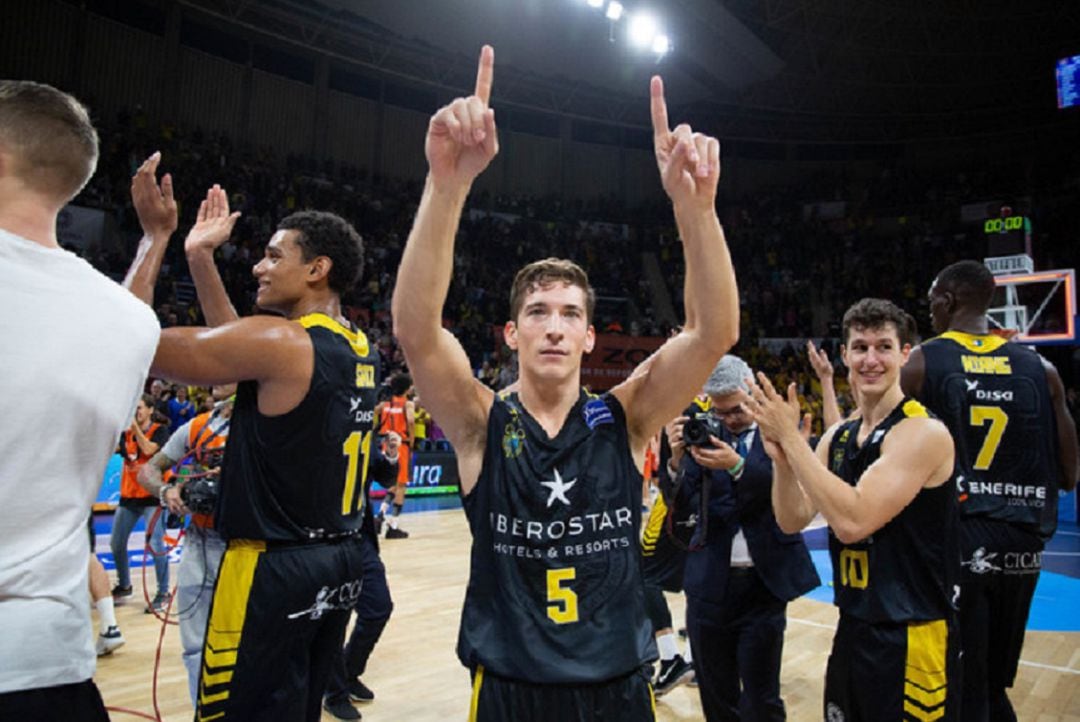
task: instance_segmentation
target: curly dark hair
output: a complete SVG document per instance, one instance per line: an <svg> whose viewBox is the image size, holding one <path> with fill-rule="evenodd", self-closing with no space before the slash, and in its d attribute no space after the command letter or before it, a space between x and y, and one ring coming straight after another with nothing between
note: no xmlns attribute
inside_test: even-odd
<svg viewBox="0 0 1080 722"><path fill-rule="evenodd" d="M287 216L278 223L278 230L295 230L299 232L297 240L304 261L308 262L319 256L328 257L332 264L328 277L329 288L340 294L345 294L353 288L362 276L364 261L363 239L350 223L336 214L319 211L300 211Z"/></svg>
<svg viewBox="0 0 1080 722"><path fill-rule="evenodd" d="M410 375L406 373L400 373L392 378L389 385L391 392L394 396L403 396L413 384L413 381Z"/></svg>
<svg viewBox="0 0 1080 722"><path fill-rule="evenodd" d="M847 343L852 328L863 329L880 329L888 323L892 323L902 344L906 344L911 342L913 331L910 327L909 323L910 316L889 300L877 298L863 298L848 308L843 317L842 328L844 342Z"/></svg>

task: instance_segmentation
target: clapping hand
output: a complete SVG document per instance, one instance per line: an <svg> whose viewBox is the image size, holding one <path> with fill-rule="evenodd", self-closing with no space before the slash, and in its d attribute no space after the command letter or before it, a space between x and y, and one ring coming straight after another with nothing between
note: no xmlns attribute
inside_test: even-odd
<svg viewBox="0 0 1080 722"><path fill-rule="evenodd" d="M132 200L142 229L145 235L153 239L168 239L175 231L178 225L178 215L177 204L173 194L173 184L171 174L165 173L159 185L156 174L161 158L161 152L156 152L145 160L132 178L131 189Z"/></svg>
<svg viewBox="0 0 1080 722"><path fill-rule="evenodd" d="M208 190L206 199L201 202L195 224L191 229L185 241L185 252L190 253L205 249L211 253L227 241L237 220L241 216L240 212L230 212L228 194L216 184Z"/></svg>

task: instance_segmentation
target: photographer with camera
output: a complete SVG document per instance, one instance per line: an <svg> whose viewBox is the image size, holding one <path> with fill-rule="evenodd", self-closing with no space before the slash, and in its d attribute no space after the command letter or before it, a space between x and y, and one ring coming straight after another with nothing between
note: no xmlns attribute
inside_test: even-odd
<svg viewBox="0 0 1080 722"><path fill-rule="evenodd" d="M204 633L211 600L225 544L213 526L213 507L217 492L217 481L228 435L236 385L213 386L212 395L217 403L212 411L201 414L179 427L160 450L141 470L138 481L149 492L158 497L169 512L178 515L191 514L192 519L186 534L186 544L179 564L176 606L179 622L183 661L188 675L189 692L194 706L197 693ZM167 471L176 466L179 472L175 475Z"/></svg>
<svg viewBox="0 0 1080 722"><path fill-rule="evenodd" d="M785 720L785 710L780 694L780 666L788 602L820 584L801 534L785 534L777 527L771 504L772 463L765 451L756 425L744 406L751 369L741 358L728 354L721 359L703 387L711 402L709 411L675 420L668 428L673 467L678 469L677 485L699 500L698 519L685 564L683 584L687 597L687 624L702 705L707 720Z"/></svg>

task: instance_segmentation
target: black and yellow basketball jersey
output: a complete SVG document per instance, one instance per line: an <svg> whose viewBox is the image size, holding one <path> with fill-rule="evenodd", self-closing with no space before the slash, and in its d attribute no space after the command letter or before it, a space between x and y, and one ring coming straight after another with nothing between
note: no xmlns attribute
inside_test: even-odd
<svg viewBox="0 0 1080 722"><path fill-rule="evenodd" d="M657 657L652 628L645 611L639 540L642 477L631 455L623 408L611 394L593 398L583 392L556 437L552 439L521 405L516 394L494 400L489 417L483 464L477 484L463 502L473 536L470 578L466 593L457 651L462 663L471 668L481 665L497 675L540 683L591 683L626 674Z"/></svg>
<svg viewBox="0 0 1080 722"><path fill-rule="evenodd" d="M955 529L955 495L950 481L936 487L922 489L899 514L867 538L851 544L844 545L829 531L829 551L833 568L834 600L842 612L870 623L920 621L946 618L952 607L953 586L960 562ZM909 417L930 416L919 402L906 398L872 431L860 447L857 441L862 418L846 421L837 430L829 447L829 469L853 487L871 464L878 460L884 440L891 429Z"/></svg>
<svg viewBox="0 0 1080 722"><path fill-rule="evenodd" d="M949 427L957 446L959 509L963 516L984 516L1029 527L1048 536L1056 529L1058 461L1057 429L1045 369L1037 353L995 335L974 335L951 331L921 344L926 366L921 399Z"/></svg>
<svg viewBox="0 0 1080 722"><path fill-rule="evenodd" d="M216 527L225 538L283 541L298 541L352 533L361 527L364 486L371 447L379 368L378 356L362 332L350 330L324 314L308 314L297 321L306 328L314 348L314 367L309 391L297 407L280 416L264 416L258 411L257 382L250 381L239 384L221 476L221 487L215 520Z"/></svg>

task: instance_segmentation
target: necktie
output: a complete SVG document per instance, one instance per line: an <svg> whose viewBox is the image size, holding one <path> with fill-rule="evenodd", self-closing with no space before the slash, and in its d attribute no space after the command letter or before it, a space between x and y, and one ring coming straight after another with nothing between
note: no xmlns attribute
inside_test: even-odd
<svg viewBox="0 0 1080 722"><path fill-rule="evenodd" d="M744 431L738 435L737 443L735 448L738 454L744 458L748 455L748 449L747 438L749 434L749 431Z"/></svg>

